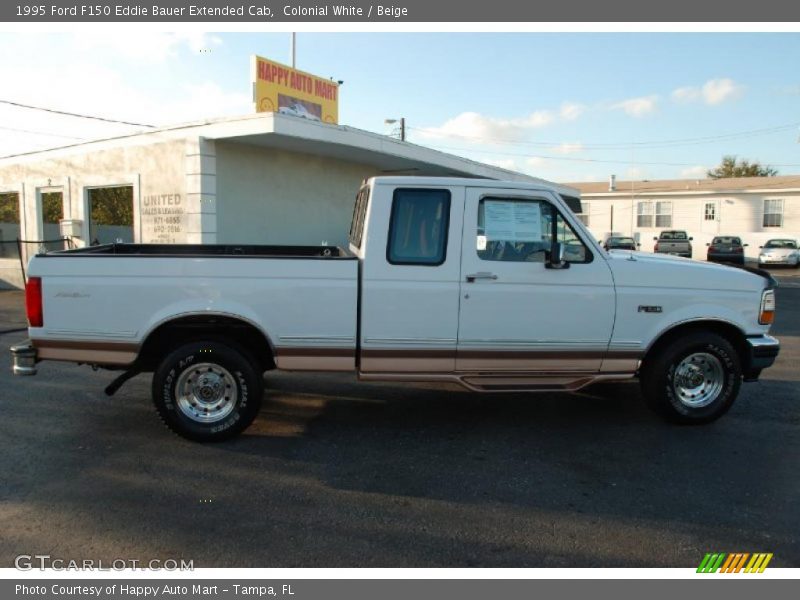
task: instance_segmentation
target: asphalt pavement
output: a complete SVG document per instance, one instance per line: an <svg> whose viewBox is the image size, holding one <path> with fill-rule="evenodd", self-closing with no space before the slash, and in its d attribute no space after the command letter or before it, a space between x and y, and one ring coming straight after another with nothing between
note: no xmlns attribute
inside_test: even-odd
<svg viewBox="0 0 800 600"><path fill-rule="evenodd" d="M718 422L698 428L664 424L644 407L636 384L599 384L578 394L480 395L438 385L358 384L351 375L267 374L266 404L254 425L241 438L221 444L203 445L187 442L163 428L150 402L150 375L139 375L111 399L101 392L115 374L69 364L43 363L37 377L13 378L6 348L26 334L0 334L0 567L12 566L16 555L46 553L62 559L192 559L197 567L447 567L696 566L706 552L774 552L773 566L800 566L800 369L800 281L788 272L777 295L778 315L773 331L783 343L781 356L759 383L745 384L734 408ZM22 294L0 291L0 332L21 323Z"/></svg>

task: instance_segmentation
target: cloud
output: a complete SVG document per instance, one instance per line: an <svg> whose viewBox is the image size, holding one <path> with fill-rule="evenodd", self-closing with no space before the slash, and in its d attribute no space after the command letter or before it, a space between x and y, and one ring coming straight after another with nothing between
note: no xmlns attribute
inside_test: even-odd
<svg viewBox="0 0 800 600"><path fill-rule="evenodd" d="M169 32L125 30L115 30L106 32L92 32L73 37L77 48L82 51L109 52L133 61L152 62L164 60L170 57L177 55L180 50L185 49L193 53L198 53L202 50L207 50L222 44L222 40L218 36L202 32L183 32L173 33Z"/></svg>
<svg viewBox="0 0 800 600"><path fill-rule="evenodd" d="M537 156L533 156L526 159L525 163L529 167L537 168L542 167L545 163L545 159Z"/></svg>
<svg viewBox="0 0 800 600"><path fill-rule="evenodd" d="M740 97L743 92L743 87L732 80L727 79L716 79L707 81L702 88L702 93L705 103L709 105L717 105L723 102Z"/></svg>
<svg viewBox="0 0 800 600"><path fill-rule="evenodd" d="M449 120L439 127L429 128L418 132L420 136L429 138L450 137L479 138L489 142L494 139L509 140L520 140L525 138L527 131L545 126L553 122L554 118L552 111L542 110L535 111L524 117L508 119L485 116L475 112L464 112Z"/></svg>
<svg viewBox="0 0 800 600"><path fill-rule="evenodd" d="M681 103L689 103L702 100L706 105L715 106L730 100L734 100L742 95L745 87L729 78L721 78L708 80L700 87L687 86L678 88L671 93L671 97L674 102Z"/></svg>
<svg viewBox="0 0 800 600"><path fill-rule="evenodd" d="M628 115L637 118L641 118L656 111L659 98L657 95L646 96L628 99L613 105L612 108L624 110Z"/></svg>
<svg viewBox="0 0 800 600"><path fill-rule="evenodd" d="M684 178L690 179L705 178L707 174L708 168L699 164L698 166L689 167L684 169L680 171L680 176Z"/></svg>
<svg viewBox="0 0 800 600"><path fill-rule="evenodd" d="M582 151L584 147L581 142L575 142L573 143L565 142L551 149L557 153L566 155L576 153Z"/></svg>
<svg viewBox="0 0 800 600"><path fill-rule="evenodd" d="M250 113L252 109L250 93L224 89L214 81L200 79L177 82L168 90L150 89L126 79L124 71L100 66L86 62L76 62L67 66L42 66L35 70L9 63L0 63L0 80L14 81L16 90L14 100L27 104L83 114L157 125L171 124L206 118ZM107 138L142 130L144 128L70 117L35 110L0 106L0 122L13 124L15 129L41 133L5 132L0 137L0 156L29 150L60 146L87 140ZM43 80L49 83L44 89L40 84Z"/></svg>
<svg viewBox="0 0 800 600"><path fill-rule="evenodd" d="M489 165L508 170L515 171L519 170L515 160L513 159L483 159L482 163L483 162Z"/></svg>
<svg viewBox="0 0 800 600"><path fill-rule="evenodd" d="M586 109L585 105L572 102L563 102L558 113L562 119L570 121L577 119L584 113Z"/></svg>
<svg viewBox="0 0 800 600"><path fill-rule="evenodd" d="M701 96L700 90L695 87L687 86L685 87L677 88L671 93L671 97L674 102L681 103L689 103L698 100Z"/></svg>

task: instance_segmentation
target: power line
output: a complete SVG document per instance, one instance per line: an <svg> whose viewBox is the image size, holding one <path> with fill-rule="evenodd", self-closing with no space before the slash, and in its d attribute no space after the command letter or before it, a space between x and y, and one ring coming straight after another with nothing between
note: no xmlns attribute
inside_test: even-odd
<svg viewBox="0 0 800 600"><path fill-rule="evenodd" d="M582 150L602 149L603 150L641 148L659 148L676 146L701 144L773 134L795 129L800 125L800 121L772 127L701 137L642 142L616 143L582 143L578 144ZM526 141L503 138L489 138L477 136L469 136L455 133L443 132L438 129L409 127L410 130L446 137L489 143L539 147L562 146L566 142L540 141Z"/></svg>
<svg viewBox="0 0 800 600"><path fill-rule="evenodd" d="M4 126L0 126L0 129L19 133L23 133L53 137L63 138L65 139L84 140L88 138L86 138L59 134L25 129L21 129Z"/></svg>
<svg viewBox="0 0 800 600"><path fill-rule="evenodd" d="M557 156L515 152L504 152L466 148L459 148L450 146L432 145L431 147L437 149L470 153L479 153L491 155L509 156L529 158L536 158L548 160L616 164L627 164L661 166L675 166L692 167L697 165L693 163L653 162L622 160L599 159ZM800 167L800 164L776 164L771 162L767 165L777 167Z"/></svg>
<svg viewBox="0 0 800 600"><path fill-rule="evenodd" d="M0 103L12 106L67 116L94 120L111 123L120 124L143 127L154 128L154 125L117 120L108 118L81 114L63 111L55 109L34 106L6 100L0 99Z"/></svg>

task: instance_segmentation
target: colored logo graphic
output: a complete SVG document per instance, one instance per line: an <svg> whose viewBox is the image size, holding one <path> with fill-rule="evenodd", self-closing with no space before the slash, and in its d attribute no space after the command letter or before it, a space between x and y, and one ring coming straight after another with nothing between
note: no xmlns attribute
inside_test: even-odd
<svg viewBox="0 0 800 600"><path fill-rule="evenodd" d="M729 554L723 553L707 553L704 557L696 571L698 573L737 573L741 572L748 573L763 573L774 555L771 553L733 553Z"/></svg>

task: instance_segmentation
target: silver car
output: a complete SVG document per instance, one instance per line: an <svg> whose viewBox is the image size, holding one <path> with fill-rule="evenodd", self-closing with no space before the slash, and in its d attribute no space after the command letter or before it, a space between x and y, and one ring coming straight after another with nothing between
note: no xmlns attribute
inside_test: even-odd
<svg viewBox="0 0 800 600"><path fill-rule="evenodd" d="M760 247L760 251L758 259L759 266L774 265L785 265L797 267L800 265L800 251L796 240L788 239L769 239L767 243Z"/></svg>

